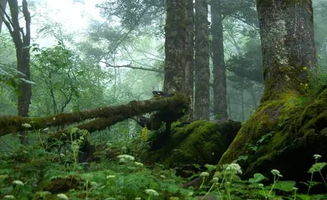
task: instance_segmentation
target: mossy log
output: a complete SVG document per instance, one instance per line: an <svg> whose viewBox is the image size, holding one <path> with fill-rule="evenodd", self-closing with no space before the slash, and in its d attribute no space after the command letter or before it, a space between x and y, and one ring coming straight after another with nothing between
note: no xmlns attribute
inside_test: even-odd
<svg viewBox="0 0 327 200"><path fill-rule="evenodd" d="M244 176L251 177L254 173L259 172L269 175L271 169L278 169L284 175L283 179L287 179L301 181L306 181L310 179L309 168L315 161L312 155L317 154L323 155L321 161L327 161L327 88L315 97L306 97L294 92L283 93L278 100L272 100L264 102L254 115L245 123L228 149L224 154L220 160L220 164L230 163L236 161L241 164L244 171Z"/></svg>
<svg viewBox="0 0 327 200"><path fill-rule="evenodd" d="M81 122L87 120L92 120L78 126L78 128L87 130L91 132L96 130L100 130L131 117L153 112L155 111L167 113L166 119L176 120L181 117L188 107L188 101L183 95L177 94L171 97L156 97L149 100L139 101L132 101L128 104L98 108L95 109L69 113L64 113L56 115L44 117L30 117L8 116L0 117L0 136L15 132L35 130L53 126L61 126ZM60 135L60 132L56 133Z"/></svg>

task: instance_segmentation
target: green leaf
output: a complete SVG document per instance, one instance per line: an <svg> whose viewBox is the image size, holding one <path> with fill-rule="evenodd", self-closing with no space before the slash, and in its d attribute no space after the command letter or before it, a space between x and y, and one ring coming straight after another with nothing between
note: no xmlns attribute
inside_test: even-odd
<svg viewBox="0 0 327 200"><path fill-rule="evenodd" d="M275 188L275 189L280 190L286 192L288 192L293 191L296 183L295 181L278 181L277 183L276 181Z"/></svg>
<svg viewBox="0 0 327 200"><path fill-rule="evenodd" d="M251 177L249 180L250 183L259 183L265 179L266 179L266 177L260 173L255 173L252 179Z"/></svg>
<svg viewBox="0 0 327 200"><path fill-rule="evenodd" d="M311 173L320 172L327 164L326 162L319 162L312 165L312 166L308 171L308 173Z"/></svg>

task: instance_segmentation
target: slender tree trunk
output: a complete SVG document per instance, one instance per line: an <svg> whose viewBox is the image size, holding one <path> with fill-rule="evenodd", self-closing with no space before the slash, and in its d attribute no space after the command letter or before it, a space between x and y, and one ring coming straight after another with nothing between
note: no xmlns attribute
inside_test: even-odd
<svg viewBox="0 0 327 200"><path fill-rule="evenodd" d="M185 88L185 92L189 98L190 103L188 116L189 115L189 120L193 119L194 101L194 9L193 0L187 0L186 5L186 10L187 16L186 21L187 27L185 28L189 31L186 31L187 36L186 34L187 41L186 45L187 45L185 54L186 54L185 75L185 81L186 83Z"/></svg>
<svg viewBox="0 0 327 200"><path fill-rule="evenodd" d="M260 29L263 57L263 61L265 85L264 95L262 101L278 98L279 94L289 90L293 90L301 93L305 92L308 82L308 71L312 70L316 63L316 56L314 40L313 19L312 1L310 0L295 1L287 0L280 0L272 1L258 0L257 6L260 25Z"/></svg>
<svg viewBox="0 0 327 200"><path fill-rule="evenodd" d="M242 86L240 91L241 99L241 119L243 123L245 120L245 113L244 98L244 89Z"/></svg>
<svg viewBox="0 0 327 200"><path fill-rule="evenodd" d="M4 20L5 23L12 37L13 41L15 45L17 62L17 70L20 72L17 77L21 80L18 86L19 95L18 93L18 103L17 107L19 116L28 116L30 101L31 103L31 97L32 91L31 93L30 74L30 29L31 19L26 0L23 0L22 3L23 13L25 21L25 33L20 25L19 20L19 8L17 0L9 0L8 3L10 10L11 16L10 23L8 20Z"/></svg>
<svg viewBox="0 0 327 200"><path fill-rule="evenodd" d="M251 96L254 109L255 107L256 109L258 105L257 102L257 98L254 87L253 86L249 88L249 92Z"/></svg>
<svg viewBox="0 0 327 200"><path fill-rule="evenodd" d="M0 34L2 31L2 27L4 15L5 14L4 11L6 10L7 0L0 0Z"/></svg>
<svg viewBox="0 0 327 200"><path fill-rule="evenodd" d="M214 113L217 117L217 119L228 119L227 108L227 100L226 77L226 70L224 58L223 30L223 23L222 25L223 20L221 8L221 0L216 0L211 2L211 18L212 24L211 28L212 40L211 48L212 48L213 72L213 76L214 82L213 86L214 106Z"/></svg>
<svg viewBox="0 0 327 200"><path fill-rule="evenodd" d="M195 3L195 88L194 111L194 120L209 120L209 103L210 99L209 92L209 82L210 78L209 61L209 39L208 16L208 5L207 0L196 0Z"/></svg>
<svg viewBox="0 0 327 200"><path fill-rule="evenodd" d="M20 80L18 87L18 100L17 105L18 115L24 117L28 116L29 108L31 100L32 90L31 92L30 73L30 31L31 17L28 9L28 5L26 0L22 0L22 12L24 17L25 23L25 33L20 24L19 7L17 0L9 0L8 3L10 10L10 20L9 17L3 18L3 22L5 23L12 38L15 46L16 51L17 67L18 72L19 72L17 76ZM25 133L21 131L20 135L20 139L22 144L27 144L27 138Z"/></svg>
<svg viewBox="0 0 327 200"><path fill-rule="evenodd" d="M164 91L170 93L175 93L179 92L185 94L192 102L193 94L193 65L194 61L193 57L194 51L193 49L194 45L194 33L193 26L194 28L193 17L193 0L167 0L166 6L167 14L165 30L165 35L166 39L165 44L165 68L164 87Z"/></svg>

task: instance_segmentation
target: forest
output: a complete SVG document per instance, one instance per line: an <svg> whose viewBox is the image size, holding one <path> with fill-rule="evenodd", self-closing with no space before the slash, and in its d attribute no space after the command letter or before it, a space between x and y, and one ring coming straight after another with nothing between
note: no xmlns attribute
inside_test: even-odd
<svg viewBox="0 0 327 200"><path fill-rule="evenodd" d="M49 0L0 0L0 199L35 200L286 200L327 200L327 25L327 0Z"/></svg>

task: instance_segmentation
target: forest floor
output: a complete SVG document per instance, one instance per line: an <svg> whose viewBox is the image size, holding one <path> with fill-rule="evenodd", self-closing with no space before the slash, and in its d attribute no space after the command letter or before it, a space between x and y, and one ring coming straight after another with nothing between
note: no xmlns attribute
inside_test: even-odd
<svg viewBox="0 0 327 200"><path fill-rule="evenodd" d="M68 200L86 199L93 200L138 200L145 199L149 200L162 199L176 200L201 199L213 200L224 199L230 200L245 199L304 199L327 199L327 195L312 195L311 192L317 184L326 184L325 179L315 182L308 180L306 184L311 188L307 191L298 191L295 181L283 180L282 175L278 170L271 170L271 177L265 177L258 172L251 179L241 180L242 170L238 164L225 165L223 169L216 171L216 166L212 165L199 166L195 165L199 170L190 177L185 178L177 176L175 169L167 169L162 165L153 163L147 166L140 161L138 157L140 150L146 146L140 138L136 138L129 144L128 148L119 143L108 143L95 153L92 161L79 163L79 150L83 145L83 140L72 141L52 147L47 146L46 138L39 132L29 134L30 145L19 145L16 136L8 136L1 139L2 152L0 154L0 199L39 200ZM319 173L326 164L317 162L311 170L316 171L315 178L319 177ZM266 183L268 179L273 180L271 184ZM315 155L317 160L320 155ZM185 185L191 185L187 189Z"/></svg>

